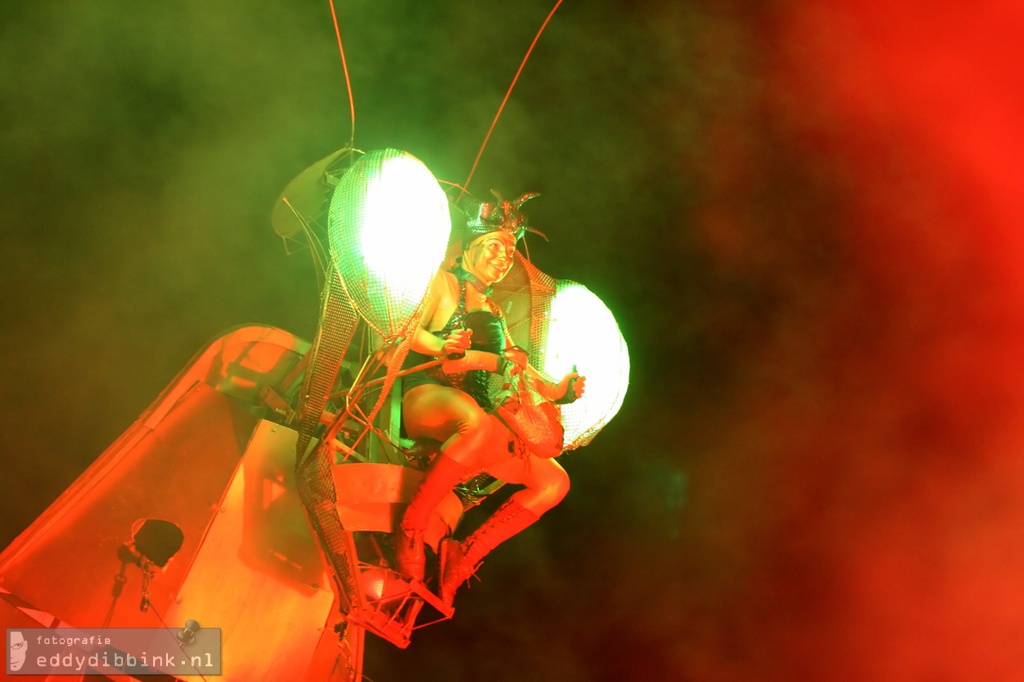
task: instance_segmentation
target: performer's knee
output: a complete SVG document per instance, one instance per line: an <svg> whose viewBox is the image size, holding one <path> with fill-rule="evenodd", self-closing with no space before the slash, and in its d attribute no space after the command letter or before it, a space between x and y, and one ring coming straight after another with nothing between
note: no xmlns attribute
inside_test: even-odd
<svg viewBox="0 0 1024 682"><path fill-rule="evenodd" d="M548 488L550 496L552 500L552 506L556 505L562 501L568 493L570 488L570 480L568 474L561 466L557 467Z"/></svg>
<svg viewBox="0 0 1024 682"><path fill-rule="evenodd" d="M559 504L569 492L570 486L570 480L566 471L553 460L534 460L529 487L534 489L538 505L545 511Z"/></svg>

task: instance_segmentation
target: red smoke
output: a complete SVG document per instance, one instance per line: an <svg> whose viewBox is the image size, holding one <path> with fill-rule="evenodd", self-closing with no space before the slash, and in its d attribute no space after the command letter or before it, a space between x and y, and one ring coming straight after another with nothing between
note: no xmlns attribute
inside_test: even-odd
<svg viewBox="0 0 1024 682"><path fill-rule="evenodd" d="M766 619L774 606L788 614L763 640L765 668L779 678L874 680L1003 680L1024 678L1024 331L1024 77L1024 4L1005 1L970 3L837 2L797 4L777 26L767 100L776 124L807 153L826 163L852 199L847 232L837 236L846 274L818 313L828 318L793 320L774 348L769 379L779 385L785 399L755 402L753 422L773 434L768 450L786 462L775 467L780 522L768 572L782 587L758 588Z"/></svg>

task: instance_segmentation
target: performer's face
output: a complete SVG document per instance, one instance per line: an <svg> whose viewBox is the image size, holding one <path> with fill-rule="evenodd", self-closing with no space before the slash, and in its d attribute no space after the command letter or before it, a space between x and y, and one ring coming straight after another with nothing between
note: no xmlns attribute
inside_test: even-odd
<svg viewBox="0 0 1024 682"><path fill-rule="evenodd" d="M494 284L504 278L512 268L516 240L512 234L505 232L492 232L477 238L465 249L463 260L463 267L486 285Z"/></svg>

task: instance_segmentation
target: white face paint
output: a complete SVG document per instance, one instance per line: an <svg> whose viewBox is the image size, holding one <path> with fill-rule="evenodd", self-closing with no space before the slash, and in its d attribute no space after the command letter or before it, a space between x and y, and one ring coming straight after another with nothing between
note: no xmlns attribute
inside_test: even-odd
<svg viewBox="0 0 1024 682"><path fill-rule="evenodd" d="M513 235L507 232L497 231L480 236L468 245L464 253L462 266L482 283L488 286L500 281L506 276L511 269L514 258L516 241Z"/></svg>

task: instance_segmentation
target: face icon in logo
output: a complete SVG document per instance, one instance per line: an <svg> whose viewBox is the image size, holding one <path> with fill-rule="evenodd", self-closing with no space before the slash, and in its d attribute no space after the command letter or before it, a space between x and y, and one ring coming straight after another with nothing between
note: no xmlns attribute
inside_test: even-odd
<svg viewBox="0 0 1024 682"><path fill-rule="evenodd" d="M11 631L9 635L9 663L11 671L19 671L24 664L27 654L27 642L20 631Z"/></svg>

